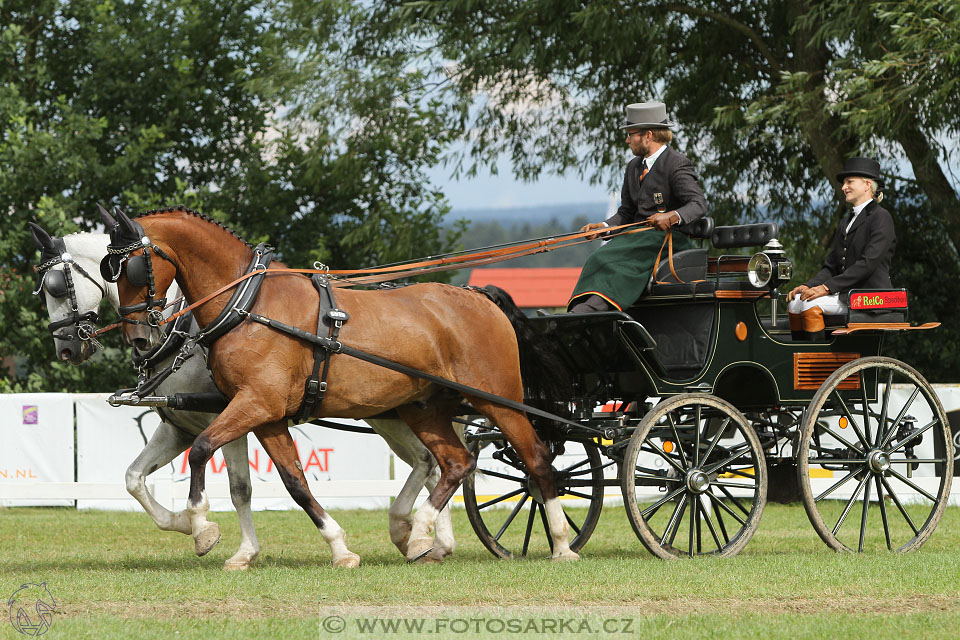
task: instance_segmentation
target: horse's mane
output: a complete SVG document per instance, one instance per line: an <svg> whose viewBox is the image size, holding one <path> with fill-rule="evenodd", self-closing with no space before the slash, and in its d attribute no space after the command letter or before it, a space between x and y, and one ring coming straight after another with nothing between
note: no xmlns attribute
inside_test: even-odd
<svg viewBox="0 0 960 640"><path fill-rule="evenodd" d="M182 205L175 206L145 211L137 214L135 218L145 217L176 212L183 212L197 217L222 229L241 242L249 249L253 250L254 247L235 232L220 222L204 214L198 212Z"/></svg>

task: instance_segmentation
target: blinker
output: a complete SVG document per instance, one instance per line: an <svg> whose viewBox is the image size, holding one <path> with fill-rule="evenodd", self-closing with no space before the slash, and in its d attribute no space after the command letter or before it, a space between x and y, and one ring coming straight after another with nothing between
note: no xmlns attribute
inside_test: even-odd
<svg viewBox="0 0 960 640"><path fill-rule="evenodd" d="M127 260L126 269L127 280L135 287L142 287L147 285L148 281L148 275L145 258L141 255L131 257Z"/></svg>
<svg viewBox="0 0 960 640"><path fill-rule="evenodd" d="M54 270L53 269L46 271L43 277L43 287L49 295L55 298L61 298L66 296L68 292L66 278L64 271L58 269Z"/></svg>

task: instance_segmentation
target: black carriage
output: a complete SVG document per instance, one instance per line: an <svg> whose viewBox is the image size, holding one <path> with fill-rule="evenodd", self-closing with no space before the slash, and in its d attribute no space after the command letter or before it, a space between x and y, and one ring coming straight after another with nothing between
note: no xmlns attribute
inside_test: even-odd
<svg viewBox="0 0 960 640"><path fill-rule="evenodd" d="M586 543L599 519L606 487L619 486L627 516L642 543L656 556L733 555L744 547L756 529L768 496L777 501L801 500L818 534L832 549L858 551L877 547L903 552L918 548L934 530L947 504L953 472L953 444L947 419L931 385L909 365L881 355L887 333L936 327L939 323L910 325L905 291L851 291L848 316L830 318L824 340L794 340L778 288L791 278L791 266L779 245L775 223L716 228L705 218L699 235L718 249L764 247L753 256L733 255L709 256L706 247L675 254L672 267L661 263L645 295L626 312L548 315L533 319L538 330L559 347L576 389L570 408L581 427L539 429L552 450L559 489L567 504L588 507L567 510L575 551ZM479 457L477 472L463 486L468 517L485 546L498 557L525 556L549 541L543 507L516 454L493 427L471 426L465 437Z"/></svg>

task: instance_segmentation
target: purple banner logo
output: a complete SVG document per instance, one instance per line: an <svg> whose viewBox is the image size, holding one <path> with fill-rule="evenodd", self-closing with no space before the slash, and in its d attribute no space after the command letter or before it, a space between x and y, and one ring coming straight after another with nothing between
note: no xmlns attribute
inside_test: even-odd
<svg viewBox="0 0 960 640"><path fill-rule="evenodd" d="M38 424L38 407L35 405L22 405L22 425L34 425Z"/></svg>

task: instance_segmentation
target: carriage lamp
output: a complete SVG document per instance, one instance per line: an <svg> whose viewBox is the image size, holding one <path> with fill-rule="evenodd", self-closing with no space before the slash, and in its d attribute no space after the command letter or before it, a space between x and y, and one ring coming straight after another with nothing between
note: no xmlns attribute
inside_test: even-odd
<svg viewBox="0 0 960 640"><path fill-rule="evenodd" d="M782 246L776 238L765 244L763 251L755 254L748 263L747 273L749 282L756 288L762 288L766 287L775 288L790 280L792 276L792 264L785 256Z"/></svg>
<svg viewBox="0 0 960 640"><path fill-rule="evenodd" d="M775 237L765 245L762 251L757 253L750 259L747 269L747 277L751 285L757 288L769 287L771 294L771 325L776 328L777 316L778 287L792 279L792 263L785 257L782 245Z"/></svg>

